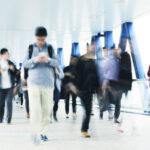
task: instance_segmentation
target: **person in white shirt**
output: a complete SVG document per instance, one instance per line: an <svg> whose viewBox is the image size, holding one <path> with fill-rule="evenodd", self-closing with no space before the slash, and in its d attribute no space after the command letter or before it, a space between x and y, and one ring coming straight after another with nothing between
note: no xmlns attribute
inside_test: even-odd
<svg viewBox="0 0 150 150"><path fill-rule="evenodd" d="M7 49L6 48L2 48L0 52L1 56L0 65L0 123L4 122L3 121L4 116L5 102L6 100L7 108L7 123L9 124L11 123L12 115L12 106L13 92L13 88L15 83L15 79L17 71L17 70L14 64L9 59L9 54Z"/></svg>

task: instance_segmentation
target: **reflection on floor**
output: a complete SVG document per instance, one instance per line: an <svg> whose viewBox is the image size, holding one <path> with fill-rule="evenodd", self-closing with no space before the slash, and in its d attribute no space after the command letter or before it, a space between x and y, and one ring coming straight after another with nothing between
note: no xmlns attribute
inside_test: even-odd
<svg viewBox="0 0 150 150"><path fill-rule="evenodd" d="M13 121L11 125L7 125L6 123L0 125L0 150L35 150L33 149L40 150L77 150L113 150L146 150L150 148L150 117L146 116L129 114L121 114L121 120L123 117L123 123L122 128L124 129L124 133L117 132L117 125L112 122L114 121L108 121L107 111L104 116L104 120L99 120L99 114L97 108L94 109L94 116L92 116L90 127L90 133L92 134L92 138L88 139L84 139L80 134L80 130L82 115L82 109L79 105L78 107L77 120L73 120L71 115L69 119L65 119L64 107L64 103L60 101L60 108L58 113L59 121L58 123L54 122L50 125L50 129L48 133L49 141L46 143L41 143L41 145L37 146L32 143L30 139L29 125L29 121L25 117L25 112L24 108L19 108L15 106L14 107Z"/></svg>

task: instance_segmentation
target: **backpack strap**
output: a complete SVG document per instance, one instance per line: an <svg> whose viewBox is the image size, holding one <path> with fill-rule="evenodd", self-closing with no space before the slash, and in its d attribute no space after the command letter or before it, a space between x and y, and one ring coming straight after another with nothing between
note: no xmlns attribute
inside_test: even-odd
<svg viewBox="0 0 150 150"><path fill-rule="evenodd" d="M53 58L52 57L53 51L53 48L50 44L48 47L48 53L49 57ZM33 45L31 45L33 44L29 45L29 59L33 58L32 57L33 49Z"/></svg>
<svg viewBox="0 0 150 150"><path fill-rule="evenodd" d="M32 44L28 46L30 47L28 48L29 52L29 59L31 59L33 51L33 45Z"/></svg>
<svg viewBox="0 0 150 150"><path fill-rule="evenodd" d="M53 48L50 44L48 47L48 53L50 58L52 58L53 52Z"/></svg>
<svg viewBox="0 0 150 150"><path fill-rule="evenodd" d="M28 77L28 69L24 68L24 79L27 79Z"/></svg>
<svg viewBox="0 0 150 150"><path fill-rule="evenodd" d="M28 55L29 53L28 58L31 59L32 57L33 49L33 45L31 45L33 44L29 45L28 52L29 52ZM28 69L24 68L24 79L27 79L28 77Z"/></svg>

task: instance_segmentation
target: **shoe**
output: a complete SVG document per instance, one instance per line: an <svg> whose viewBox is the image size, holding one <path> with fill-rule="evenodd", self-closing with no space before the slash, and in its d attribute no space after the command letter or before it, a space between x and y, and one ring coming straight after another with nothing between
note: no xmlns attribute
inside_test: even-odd
<svg viewBox="0 0 150 150"><path fill-rule="evenodd" d="M37 145L41 144L40 143L40 139L37 137L39 136L33 135L31 137L33 143Z"/></svg>
<svg viewBox="0 0 150 150"><path fill-rule="evenodd" d="M114 123L119 123L117 124L121 123L116 119L115 118Z"/></svg>
<svg viewBox="0 0 150 150"><path fill-rule="evenodd" d="M82 132L82 136L86 138L90 138L92 136L87 132Z"/></svg>
<svg viewBox="0 0 150 150"><path fill-rule="evenodd" d="M11 119L7 119L7 124L11 124Z"/></svg>
<svg viewBox="0 0 150 150"><path fill-rule="evenodd" d="M100 119L103 120L103 113L100 113Z"/></svg>
<svg viewBox="0 0 150 150"><path fill-rule="evenodd" d="M28 112L26 116L29 120L30 117L30 114Z"/></svg>
<svg viewBox="0 0 150 150"><path fill-rule="evenodd" d="M117 130L122 133L125 131L121 128L119 127L118 127Z"/></svg>
<svg viewBox="0 0 150 150"><path fill-rule="evenodd" d="M53 117L56 122L58 122L57 116L56 113L53 113Z"/></svg>
<svg viewBox="0 0 150 150"><path fill-rule="evenodd" d="M66 118L69 119L69 114L66 114Z"/></svg>
<svg viewBox="0 0 150 150"><path fill-rule="evenodd" d="M41 140L44 141L48 141L48 140L47 136L45 136L41 135Z"/></svg>

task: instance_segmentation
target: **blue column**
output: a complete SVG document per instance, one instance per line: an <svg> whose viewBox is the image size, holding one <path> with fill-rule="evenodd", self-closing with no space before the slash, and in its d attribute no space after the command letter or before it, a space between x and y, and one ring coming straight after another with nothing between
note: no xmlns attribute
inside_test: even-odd
<svg viewBox="0 0 150 150"><path fill-rule="evenodd" d="M93 35L91 39L91 43L96 42L97 35Z"/></svg>
<svg viewBox="0 0 150 150"><path fill-rule="evenodd" d="M133 23L131 22L126 22L128 23L124 23L122 26L122 29L120 41L120 46L122 49L122 51L125 51L127 40L129 40L129 44L131 49L131 53L132 57L135 70L136 74L136 76L138 79L142 79L146 77L145 76L144 69L143 68L141 59L140 54L136 40L133 27Z"/></svg>
<svg viewBox="0 0 150 150"><path fill-rule="evenodd" d="M125 22L123 25L122 23L121 32L119 45L121 49L122 52L125 52L127 43L128 35L126 31L127 31L126 26Z"/></svg>
<svg viewBox="0 0 150 150"><path fill-rule="evenodd" d="M91 42L95 42L97 47L97 49L96 53L97 59L101 59L102 57L101 48L102 50L101 45L101 40L100 42L101 34L99 32L96 36L92 36Z"/></svg>
<svg viewBox="0 0 150 150"><path fill-rule="evenodd" d="M73 55L80 56L79 45L79 43L72 43L72 50L71 55Z"/></svg>
<svg viewBox="0 0 150 150"><path fill-rule="evenodd" d="M105 44L105 48L106 46L109 50L113 49L111 48L115 46L113 39L113 32L111 31L106 31L104 32Z"/></svg>
<svg viewBox="0 0 150 150"><path fill-rule="evenodd" d="M102 59L102 54L101 49L102 51L101 43L101 39L100 41L101 37L101 34L99 32L96 38L97 48L97 59Z"/></svg>
<svg viewBox="0 0 150 150"><path fill-rule="evenodd" d="M65 66L64 60L63 49L63 48L57 48L57 56L60 64L62 68L63 70Z"/></svg>

